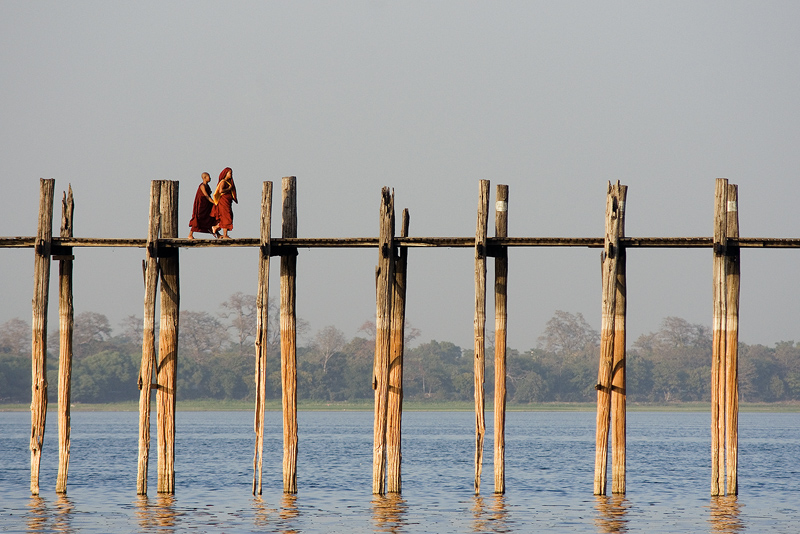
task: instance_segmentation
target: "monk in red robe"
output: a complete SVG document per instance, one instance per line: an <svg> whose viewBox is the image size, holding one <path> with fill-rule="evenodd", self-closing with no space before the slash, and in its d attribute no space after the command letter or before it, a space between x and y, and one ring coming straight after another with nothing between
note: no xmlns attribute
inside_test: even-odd
<svg viewBox="0 0 800 534"><path fill-rule="evenodd" d="M229 238L228 231L233 231L233 216L232 203L237 202L236 189L233 179L231 167L226 167L220 174L217 186L212 196L214 204L211 215L216 218L216 224L211 230L216 233L219 229L223 230L221 238L225 239Z"/></svg>
<svg viewBox="0 0 800 534"><path fill-rule="evenodd" d="M216 219L211 214L214 203L211 194L211 189L209 185L210 179L210 175L204 171L201 176L202 181L197 190L194 201L192 213L192 217L189 223L190 229L188 239L194 239L193 233L195 232L215 234L212 228L216 223Z"/></svg>

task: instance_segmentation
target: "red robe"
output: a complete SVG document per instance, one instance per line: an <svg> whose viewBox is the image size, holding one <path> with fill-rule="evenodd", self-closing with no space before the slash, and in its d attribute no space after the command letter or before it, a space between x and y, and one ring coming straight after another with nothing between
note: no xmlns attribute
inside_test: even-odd
<svg viewBox="0 0 800 534"><path fill-rule="evenodd" d="M210 186L205 183L201 183L197 190L193 206L192 217L189 224L192 232L208 233L212 233L211 227L216 224L216 220L212 215L212 209L214 205L203 193L203 189L210 197L211 193Z"/></svg>
<svg viewBox="0 0 800 534"><path fill-rule="evenodd" d="M233 230L233 216L232 203L237 202L235 185L232 179L227 185L223 179L219 182L213 197L217 202L213 207L211 214L216 220L216 225L220 228L229 230Z"/></svg>
<svg viewBox="0 0 800 534"><path fill-rule="evenodd" d="M213 206L211 213L212 216L216 218L216 224L219 228L223 228L229 230L233 230L233 213L232 208L233 196L227 192L220 197L217 204Z"/></svg>

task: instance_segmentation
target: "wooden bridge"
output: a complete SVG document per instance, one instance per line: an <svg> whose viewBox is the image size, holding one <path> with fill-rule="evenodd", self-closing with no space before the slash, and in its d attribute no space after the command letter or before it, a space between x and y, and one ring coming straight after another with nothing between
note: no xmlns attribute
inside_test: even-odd
<svg viewBox="0 0 800 534"><path fill-rule="evenodd" d="M738 188L724 179L716 179L713 237L666 238L626 237L624 232L627 185L608 184L604 237L571 238L508 237L508 185L497 185L495 200L495 237L489 237L490 183L480 180L475 237L410 237L408 210L403 211L400 235L395 235L394 192L384 187L381 194L378 238L305 238L297 236L296 178L282 178L282 237L271 238L272 182L263 182L260 237L224 240L191 240L178 238L178 181L152 181L148 237L141 239L103 239L72 236L72 190L64 194L60 236L52 236L55 180L41 180L38 232L35 237L0 237L0 248L33 248L35 253L32 359L31 493L39 494L39 472L47 406L46 354L48 293L51 259L59 261L59 319L60 341L58 398L59 462L56 492L66 493L70 442L70 393L73 325L72 274L75 247L136 247L144 249L144 322L141 371L139 376L140 410L137 493L146 494L150 447L151 391L156 389L158 492L173 493L175 486L174 458L176 379L180 297L179 276L179 249L187 247L258 247L257 316L255 348L255 447L253 467L253 494L261 493L270 257L279 256L282 400L284 429L283 488L286 493L296 493L297 429L295 276L298 248L377 248L376 291L376 343L372 383L375 393L373 493L401 492L400 452L405 295L408 249L416 247L469 247L475 250L474 382L475 386L475 493L480 491L485 431L484 389L487 258L495 258L495 307L494 492L505 493L505 388L508 247L602 247L601 336L597 396L597 422L594 494L606 494L609 433L612 453L612 493L625 493L626 365L626 250L634 248L710 248L713 252L714 289L711 406L712 495L737 494L739 255L740 248L800 248L800 239L744 238L738 235ZM160 298L159 339L155 338L156 298Z"/></svg>

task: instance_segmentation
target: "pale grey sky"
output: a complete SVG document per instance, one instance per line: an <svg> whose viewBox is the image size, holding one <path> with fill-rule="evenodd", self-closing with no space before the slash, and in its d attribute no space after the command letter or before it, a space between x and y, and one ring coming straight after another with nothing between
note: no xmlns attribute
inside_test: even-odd
<svg viewBox="0 0 800 534"><path fill-rule="evenodd" d="M397 209L410 208L412 236L474 236L479 179L510 185L509 235L585 237L602 236L607 180L628 184L627 234L631 236L711 236L714 179L722 176L739 185L741 234L748 237L800 237L797 200L800 195L800 3L788 1L434 2L29 2L7 0L0 5L0 159L8 220L0 235L35 235L39 178L55 178L58 198L71 182L76 199L75 234L82 237L146 237L150 179L180 180L182 231L188 231L192 200L201 172L233 167L239 195L232 237L258 237L261 181L298 176L300 237L376 236L381 186L395 187ZM509 346L522 350L532 348L555 309L582 313L596 329L601 321L598 249L512 249L509 272ZM656 330L665 316L711 325L711 250L633 250L628 255L630 336ZM297 311L316 331L332 323L351 337L365 320L374 319L374 250L300 250ZM472 249L414 250L409 259L408 317L425 339L447 340L471 349L474 289ZM741 340L750 344L800 339L796 250L743 250ZM106 314L114 326L127 315L142 315L141 249L77 249L75 265L75 308ZM249 249L199 250L181 252L182 309L213 312L233 292L255 293L257 252ZM31 250L1 249L0 323L16 316L30 320L33 256ZM50 327L57 326L53 296ZM277 268L271 285L277 295Z"/></svg>

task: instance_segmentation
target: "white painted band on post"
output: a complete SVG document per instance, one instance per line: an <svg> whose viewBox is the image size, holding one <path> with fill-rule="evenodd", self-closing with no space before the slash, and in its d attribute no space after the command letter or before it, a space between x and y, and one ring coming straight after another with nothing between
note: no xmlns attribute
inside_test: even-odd
<svg viewBox="0 0 800 534"><path fill-rule="evenodd" d="M738 202L736 201L728 201L727 204L727 211L730 212L737 212L738 210Z"/></svg>
<svg viewBox="0 0 800 534"><path fill-rule="evenodd" d="M621 213L624 213L625 211L625 201L619 201L618 207L618 211Z"/></svg>
<svg viewBox="0 0 800 534"><path fill-rule="evenodd" d="M499 212L506 212L507 210L507 201L496 201L496 211Z"/></svg>

